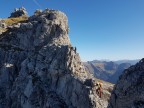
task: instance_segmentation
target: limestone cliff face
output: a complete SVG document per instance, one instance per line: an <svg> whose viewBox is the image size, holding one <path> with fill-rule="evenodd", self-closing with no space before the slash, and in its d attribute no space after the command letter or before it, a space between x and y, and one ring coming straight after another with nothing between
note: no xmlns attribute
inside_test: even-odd
<svg viewBox="0 0 144 108"><path fill-rule="evenodd" d="M85 85L85 80L93 77L87 73L80 59L79 55L76 51L76 48L72 48L68 35L68 23L67 18L65 14L59 11L51 10L47 9L43 11L36 11L34 15L30 17L26 20L18 23L15 23L11 25L6 27L7 30L0 35L0 108L97 108L105 108L107 105L107 100L101 99L96 95L95 90L91 87Z"/></svg>
<svg viewBox="0 0 144 108"><path fill-rule="evenodd" d="M143 58L140 62L126 70L124 72L120 78L117 84L116 85L111 97L109 108L144 108L144 60Z"/></svg>

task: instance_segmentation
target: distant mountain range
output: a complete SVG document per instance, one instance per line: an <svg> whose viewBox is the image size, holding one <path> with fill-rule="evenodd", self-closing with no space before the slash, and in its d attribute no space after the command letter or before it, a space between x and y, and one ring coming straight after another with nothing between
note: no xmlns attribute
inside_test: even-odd
<svg viewBox="0 0 144 108"><path fill-rule="evenodd" d="M130 63L131 65L135 65L136 63L140 61L140 59L135 59L137 60L121 60L113 61L118 64L125 63Z"/></svg>
<svg viewBox="0 0 144 108"><path fill-rule="evenodd" d="M92 61L84 62L84 65L87 71L93 74L95 77L105 81L107 81L115 84L119 78L119 77L125 69L129 68L130 66L135 64L140 60L126 60L110 61L106 61L94 60Z"/></svg>

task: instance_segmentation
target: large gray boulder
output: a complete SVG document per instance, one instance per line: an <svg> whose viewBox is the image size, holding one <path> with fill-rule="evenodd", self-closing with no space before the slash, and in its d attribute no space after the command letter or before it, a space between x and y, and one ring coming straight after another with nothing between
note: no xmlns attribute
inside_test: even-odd
<svg viewBox="0 0 144 108"><path fill-rule="evenodd" d="M140 62L133 66L132 66L124 71L124 72L121 76L115 87L115 88L111 96L111 98L109 108L144 108L144 59L143 59L139 61Z"/></svg>

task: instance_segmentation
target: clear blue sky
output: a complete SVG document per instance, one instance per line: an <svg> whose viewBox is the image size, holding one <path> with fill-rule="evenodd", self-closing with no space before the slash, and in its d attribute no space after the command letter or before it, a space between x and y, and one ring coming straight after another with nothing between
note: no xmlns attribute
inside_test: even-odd
<svg viewBox="0 0 144 108"><path fill-rule="evenodd" d="M30 16L31 15L32 15L35 10L40 8L42 9L49 8L59 10L65 12L69 19L70 32L69 34L72 44L77 47L78 51L80 54L82 60L84 61L88 60L101 59L118 60L121 59L141 59L144 55L144 0L0 0L0 17L3 18L7 17L11 14L10 13L14 8L24 6L27 10Z"/></svg>

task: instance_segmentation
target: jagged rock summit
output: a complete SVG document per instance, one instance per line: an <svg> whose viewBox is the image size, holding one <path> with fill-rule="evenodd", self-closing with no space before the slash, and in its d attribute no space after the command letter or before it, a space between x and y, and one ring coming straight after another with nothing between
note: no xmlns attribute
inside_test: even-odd
<svg viewBox="0 0 144 108"><path fill-rule="evenodd" d="M132 66L128 69L126 69L120 78L116 85L111 97L109 108L144 108L144 59L143 59L139 61L140 62L133 66Z"/></svg>
<svg viewBox="0 0 144 108"><path fill-rule="evenodd" d="M59 11L47 9L43 11L37 10L34 15L27 18L19 17L13 13L12 17L17 17L15 22L10 23L5 32L0 35L0 108L97 108L106 108L108 103L105 97L101 98L95 93L96 89L85 84L86 81L93 78L85 69L76 50L76 48L72 47L68 36L68 31L69 31L67 18L65 14ZM105 86L105 92L109 98L110 93L106 89L110 88ZM7 22L12 18L3 20ZM20 21L19 18L23 18Z"/></svg>
<svg viewBox="0 0 144 108"><path fill-rule="evenodd" d="M23 7L19 8L17 8L13 11L15 12L12 12L10 18L23 16L28 16L28 14L25 8Z"/></svg>

